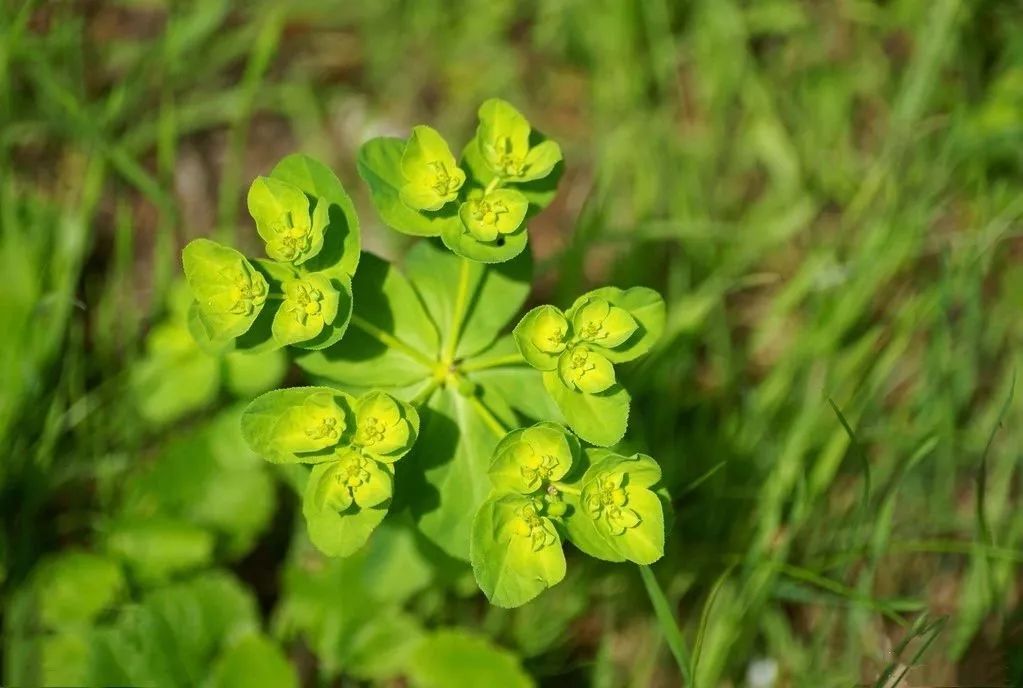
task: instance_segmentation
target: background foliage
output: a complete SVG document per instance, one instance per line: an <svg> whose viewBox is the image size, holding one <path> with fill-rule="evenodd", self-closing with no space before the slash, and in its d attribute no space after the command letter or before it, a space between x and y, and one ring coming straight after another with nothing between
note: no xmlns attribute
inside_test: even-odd
<svg viewBox="0 0 1023 688"><path fill-rule="evenodd" d="M701 685L1017 684L1023 681L1023 613L1018 596L1023 537L1019 506L1023 394L1014 394L1022 329L1023 13L1015 3L990 0L797 1L663 0L280 2L32 2L5 0L0 9L0 572L4 681L67 683L86 672L112 683L249 684L252 668L270 685L408 681L417 685L588 685L679 686L674 652ZM258 248L244 205L247 183L288 152L305 150L330 163L356 198L367 249L400 257L406 240L382 227L354 170L358 144L425 120L463 141L473 129L476 104L495 94L509 99L563 146L567 168L557 200L529 229L541 279L530 302L561 304L597 284L654 286L668 301L667 334L651 355L622 374L634 398L628 443L660 459L677 511L666 557L652 569L667 598L656 616L636 568L573 560L567 582L513 613L487 607L467 571L419 541L399 519L386 527L363 555L344 561L325 560L304 539L292 474L264 466L239 441L236 404L281 381L300 382L285 359L208 358L191 343L176 295L179 247L198 235Z"/></svg>

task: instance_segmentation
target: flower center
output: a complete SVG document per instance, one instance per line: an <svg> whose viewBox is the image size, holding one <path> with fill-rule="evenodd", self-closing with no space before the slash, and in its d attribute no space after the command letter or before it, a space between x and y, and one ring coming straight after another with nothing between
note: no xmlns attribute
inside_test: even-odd
<svg viewBox="0 0 1023 688"><path fill-rule="evenodd" d="M508 213L508 207L501 201L488 201L486 198L472 201L470 207L470 211L474 220L481 223L492 226L497 224L501 215Z"/></svg>
<svg viewBox="0 0 1023 688"><path fill-rule="evenodd" d="M372 417L365 420L359 428L358 437L358 442L364 446L371 446L384 439L386 431L385 426L378 418Z"/></svg>
<svg viewBox="0 0 1023 688"><path fill-rule="evenodd" d="M507 137L502 137L497 140L497 144L496 148L500 153L498 160L498 167L501 169L503 176L510 177L522 176L524 173L524 160L521 158L512 154L511 149L511 140Z"/></svg>
<svg viewBox="0 0 1023 688"><path fill-rule="evenodd" d="M266 298L266 290L261 282L255 281L244 270L240 270L230 279L233 283L232 292L234 303L228 311L235 314L251 315L255 307L262 305Z"/></svg>
<svg viewBox="0 0 1023 688"><path fill-rule="evenodd" d="M356 488L367 482L370 478L370 473L363 468L363 461L354 456L344 460L340 468L336 474L336 479L339 484L351 488Z"/></svg>
<svg viewBox="0 0 1023 688"><path fill-rule="evenodd" d="M335 441L339 436L339 432L337 426L337 419L330 417L321 420L319 424L313 427L306 429L305 433L311 439L317 440L325 438L329 438Z"/></svg>
<svg viewBox="0 0 1023 688"><path fill-rule="evenodd" d="M573 373L577 378L581 378L587 373L595 369L595 364L589 361L589 352L584 349L577 349L572 352L570 362L571 369Z"/></svg>
<svg viewBox="0 0 1023 688"><path fill-rule="evenodd" d="M459 186L459 180L451 176L443 162L436 161L428 163L433 175L433 182L431 186L438 194L445 196L458 190Z"/></svg>

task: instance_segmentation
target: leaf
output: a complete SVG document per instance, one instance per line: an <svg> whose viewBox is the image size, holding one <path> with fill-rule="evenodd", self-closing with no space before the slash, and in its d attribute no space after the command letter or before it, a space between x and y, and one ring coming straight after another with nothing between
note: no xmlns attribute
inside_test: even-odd
<svg viewBox="0 0 1023 688"><path fill-rule="evenodd" d="M215 341L227 340L244 334L252 325L268 297L268 285L265 279L242 254L231 248L206 239L196 239L187 244L182 253L184 273L197 302L200 318L210 338Z"/></svg>
<svg viewBox="0 0 1023 688"><path fill-rule="evenodd" d="M299 684L295 669L288 660L279 646L261 633L250 633L241 637L232 644L218 657L204 686L208 688L296 688Z"/></svg>
<svg viewBox="0 0 1023 688"><path fill-rule="evenodd" d="M543 377L544 386L563 414L571 430L582 439L591 444L601 446L611 446L620 441L624 435L627 425L630 401L628 393L619 383L598 394L588 394L570 389L563 384L556 372L544 372Z"/></svg>
<svg viewBox="0 0 1023 688"><path fill-rule="evenodd" d="M288 361L282 350L272 350L259 353L252 353L241 351L230 352L224 357L226 386L235 396L249 398L280 385L287 371ZM180 378L176 378L176 383L180 384Z"/></svg>
<svg viewBox="0 0 1023 688"><path fill-rule="evenodd" d="M530 527L519 513L525 509L533 509L530 498L512 494L495 494L483 503L474 518L470 550L472 566L478 584L493 605L506 608L521 606L564 579L566 565L561 543L550 520L541 516L533 516L538 525Z"/></svg>
<svg viewBox="0 0 1023 688"><path fill-rule="evenodd" d="M492 344L500 332L518 312L528 295L532 276L532 257L527 253L500 265L483 265L465 262L429 242L419 242L405 257L405 271L439 331L449 334L453 326L455 306L458 299L460 271L467 268L469 304L460 334L456 355L457 359L471 357Z"/></svg>
<svg viewBox="0 0 1023 688"><path fill-rule="evenodd" d="M121 521L110 524L105 535L105 547L107 551L124 561L138 578L148 581L162 580L174 574L207 565L213 560L214 538L209 531L186 522L163 518L153 518L146 520Z"/></svg>
<svg viewBox="0 0 1023 688"><path fill-rule="evenodd" d="M58 629L66 626L89 623L126 593L127 587L124 575L118 563L110 558L84 551L68 550L41 563L33 575L33 589L38 600L39 619L48 629Z"/></svg>
<svg viewBox="0 0 1023 688"><path fill-rule="evenodd" d="M401 171L401 160L406 144L401 139L380 137L369 140L360 147L357 163L358 173L369 187L373 204L384 223L396 231L413 236L440 236L446 226L460 227L461 223L457 216L457 207L451 206L439 212L419 212L405 205L400 198L400 190L406 183Z"/></svg>
<svg viewBox="0 0 1023 688"><path fill-rule="evenodd" d="M354 504L343 512L339 512L328 504L320 503L317 498L318 486L324 475L332 468L332 464L319 464L312 469L303 498L303 514L306 519L309 538L317 548L328 556L347 557L359 550L367 541L375 528L382 522L388 511L389 500L374 508L361 508Z"/></svg>
<svg viewBox="0 0 1023 688"><path fill-rule="evenodd" d="M348 394L326 387L302 387L276 390L264 394L254 400L246 407L241 420L242 433L245 440L255 452L271 463L316 463L334 459L334 446L343 442L346 431L350 432L354 425L353 411L355 400Z"/></svg>
<svg viewBox="0 0 1023 688"><path fill-rule="evenodd" d="M459 220L458 225L452 224L446 224L442 229L441 238L445 246L458 256L471 260L488 264L505 262L513 259L525 250L528 239L527 229L524 223L515 231L505 234L501 234L492 242L483 242L472 235Z"/></svg>
<svg viewBox="0 0 1023 688"><path fill-rule="evenodd" d="M458 629L444 629L427 636L419 646L412 659L409 674L416 688L479 688L484 686L506 688L529 688L535 685L514 655L483 638Z"/></svg>
<svg viewBox="0 0 1023 688"><path fill-rule="evenodd" d="M439 343L437 331L408 281L397 269L372 254L366 254L353 281L354 309L350 330L341 343L315 353L299 355L297 362L304 370L346 387L369 388L401 387L421 382L433 375L432 367L428 367L417 356L430 360L438 359ZM382 341L378 335L367 330L395 338L405 345L400 350Z"/></svg>
<svg viewBox="0 0 1023 688"><path fill-rule="evenodd" d="M325 165L306 155L292 154L281 160L272 170L270 177L292 184L310 196L327 202L328 224L325 231L323 247L317 255L304 263L302 267L309 272L327 272L332 277L353 276L359 263L361 244L359 220L353 203L337 176Z"/></svg>
<svg viewBox="0 0 1023 688"><path fill-rule="evenodd" d="M147 336L147 354L131 371L131 386L138 410L143 418L156 425L168 423L207 406L215 400L220 387L220 366L217 359L199 348L186 328L181 324L170 321L156 325Z"/></svg>
<svg viewBox="0 0 1023 688"><path fill-rule="evenodd" d="M561 424L566 424L560 411L544 387L541 373L527 366L524 361L518 364L503 365L483 368L465 373L468 379L485 387L493 394L501 397L513 408L527 418L536 420L545 419ZM464 363L468 367L472 367L480 363L517 353L517 349L511 335L506 335L476 356L470 358Z"/></svg>
<svg viewBox="0 0 1023 688"><path fill-rule="evenodd" d="M665 317L665 307L664 300L658 292L645 287L635 287L625 290L614 287L603 287L587 293L577 299L567 313L569 320L573 318L575 311L593 297L603 298L611 304L627 311L637 323L637 329L625 342L612 348L596 347L614 364L633 360L647 353L656 343L663 333Z"/></svg>
<svg viewBox="0 0 1023 688"><path fill-rule="evenodd" d="M490 491L490 481L487 473L490 458L499 438L468 399L453 389L446 387L437 391L420 410L422 425L420 436L397 476L395 509L408 508L422 533L450 555L463 560L469 559L469 543L473 516Z"/></svg>

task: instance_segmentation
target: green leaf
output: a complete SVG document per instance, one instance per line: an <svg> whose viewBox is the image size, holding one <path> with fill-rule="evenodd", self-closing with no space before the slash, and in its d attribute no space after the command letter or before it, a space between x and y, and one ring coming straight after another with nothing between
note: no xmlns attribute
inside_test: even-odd
<svg viewBox="0 0 1023 688"><path fill-rule="evenodd" d="M420 644L412 659L409 673L416 688L480 688L484 686L498 688L530 688L535 685L514 655L483 638L464 630L447 629L434 632Z"/></svg>
<svg viewBox="0 0 1023 688"><path fill-rule="evenodd" d="M497 444L489 469L489 475L493 484L498 490L516 492L522 494L531 494L543 488L551 482L561 480L571 469L574 455L578 453L578 442L556 423L542 422L529 427L510 432Z"/></svg>
<svg viewBox="0 0 1023 688"><path fill-rule="evenodd" d="M278 645L260 633L249 633L238 639L221 654L212 668L210 676L204 685L208 688L297 688L299 681L295 670Z"/></svg>
<svg viewBox="0 0 1023 688"><path fill-rule="evenodd" d="M184 272L189 285L196 298L200 318L210 338L216 341L231 339L244 334L252 325L267 299L269 288L266 280L240 252L207 239L197 239L187 244L182 253Z"/></svg>
<svg viewBox="0 0 1023 688"><path fill-rule="evenodd" d="M387 513L390 502L385 499L372 508L361 508L353 502L341 512L336 507L336 502L324 498L324 493L328 486L324 481L332 481L338 467L335 462L316 465L311 472L303 500L303 510L310 539L317 548L328 556L347 557L359 550L366 543L373 531L383 520ZM369 478L380 480L379 473Z"/></svg>
<svg viewBox="0 0 1023 688"><path fill-rule="evenodd" d="M208 531L188 523L164 518L123 521L110 524L105 535L105 546L107 551L121 559L138 578L148 581L162 580L174 574L207 565L213 560L214 536Z"/></svg>
<svg viewBox="0 0 1023 688"><path fill-rule="evenodd" d="M348 394L326 387L303 387L270 391L253 400L246 408L241 421L242 432L246 441L255 452L271 463L316 463L334 459L333 447L345 441L346 431L353 429L353 411L355 400Z"/></svg>
<svg viewBox="0 0 1023 688"><path fill-rule="evenodd" d="M470 535L473 516L490 491L491 485L487 474L488 460L497 444L499 437L470 400L448 386L437 391L420 411L422 426L420 436L398 475L395 510L408 507L421 532L447 553L459 559L468 560ZM497 405L484 394L481 398L492 407Z"/></svg>
<svg viewBox="0 0 1023 688"><path fill-rule="evenodd" d="M270 177L296 186L306 194L317 199L317 209L325 202L328 223L325 229L323 247L314 257L303 263L302 268L310 272L326 272L333 278L343 275L350 277L355 274L360 258L361 241L359 220L353 203L337 176L326 166L311 157L301 154L292 154L281 160L272 170Z"/></svg>
<svg viewBox="0 0 1023 688"><path fill-rule="evenodd" d="M39 564L33 576L33 588L39 603L39 619L48 629L58 629L69 625L86 624L94 620L99 614L108 609L126 593L127 586L123 573L117 562L106 557L83 551L68 550Z"/></svg>
<svg viewBox="0 0 1023 688"><path fill-rule="evenodd" d="M421 382L433 374L432 366L428 367L416 356L435 361L440 347L437 331L408 281L396 268L372 254L366 254L353 282L354 308L351 327L341 343L315 353L299 355L297 363L309 373L320 376L347 388L381 388L402 387ZM399 340L406 346L399 349L381 340L379 334Z"/></svg>
<svg viewBox="0 0 1023 688"><path fill-rule="evenodd" d="M464 226L471 236L481 242L488 243L495 242L500 236L513 233L523 224L528 208L528 199L518 190L501 188L486 193L482 190L477 189L470 192L467 200L459 206L459 216Z"/></svg>
<svg viewBox="0 0 1023 688"><path fill-rule="evenodd" d="M494 394L505 400L512 408L527 418L536 420L545 419L565 425L562 414L544 387L541 373L528 367L524 361L471 370L465 374L470 381L483 385ZM470 358L464 363L468 367L474 367L496 359L507 360L518 352L512 336L506 335L476 356Z"/></svg>
<svg viewBox="0 0 1023 688"><path fill-rule="evenodd" d="M396 138L373 138L360 147L357 163L358 173L369 187L373 204L384 223L396 231L413 236L440 236L446 226L461 227L456 208L452 206L439 212L418 212L401 201L400 191L406 182L401 170L401 161L406 142Z"/></svg>
<svg viewBox="0 0 1023 688"><path fill-rule="evenodd" d="M563 414L571 430L582 439L591 444L599 446L611 446L620 441L625 433L629 414L630 398L626 390L620 385L616 384L598 394L589 394L569 389L554 372L544 372L543 377L544 386Z"/></svg>
<svg viewBox="0 0 1023 688"><path fill-rule="evenodd" d="M317 202L314 211L310 215L310 203L305 193L295 185L273 178L257 177L250 187L247 200L248 209L257 226L257 232L266 244L267 255L274 260L299 265L318 254L323 247L325 230L328 223L327 202Z"/></svg>
<svg viewBox="0 0 1023 688"><path fill-rule="evenodd" d="M230 352L224 357L226 386L235 396L249 398L280 385L287 371L288 361L282 350L272 350L256 353L241 351ZM174 378L180 385L180 378Z"/></svg>
<svg viewBox="0 0 1023 688"><path fill-rule="evenodd" d="M146 338L146 354L131 371L131 385L137 408L144 419L156 425L168 423L207 406L215 400L220 387L220 366L216 358L200 349L187 328L177 322L169 321L155 325Z"/></svg>
<svg viewBox="0 0 1023 688"><path fill-rule="evenodd" d="M502 330L520 309L528 295L532 276L532 260L528 252L502 265L482 265L463 261L429 242L421 242L411 249L405 259L405 271L423 302L438 331L449 333L454 326L454 314L458 296L458 277L462 269L468 270L468 309L463 322L456 352L457 359L470 357L491 345Z"/></svg>
<svg viewBox="0 0 1023 688"><path fill-rule="evenodd" d="M527 246L528 237L525 224L520 225L518 229L507 234L501 234L493 241L489 242L479 241L460 221L456 224L446 224L442 229L441 238L445 246L458 256L482 263L499 263L511 260L523 252Z"/></svg>
<svg viewBox="0 0 1023 688"><path fill-rule="evenodd" d="M501 607L516 607L526 603L564 578L566 566L560 539L551 520L538 513L534 500L519 495L495 494L483 503L474 518L470 552L472 567L478 584L492 604Z"/></svg>
<svg viewBox="0 0 1023 688"><path fill-rule="evenodd" d="M576 312L595 298L605 300L612 305L621 308L629 314L636 324L636 330L620 344L613 346L603 346L599 349L605 357L614 363L631 361L647 353L656 343L663 333L665 317L665 304L660 294L651 289L643 287L635 287L625 290L614 287L603 287L587 293L577 299L573 305L566 313L571 321L576 318Z"/></svg>
<svg viewBox="0 0 1023 688"><path fill-rule="evenodd" d="M414 126L402 154L400 166L405 182L399 189L400 200L411 209L419 211L436 211L457 198L458 192L467 177L458 166L448 145L437 131L427 125Z"/></svg>
<svg viewBox="0 0 1023 688"><path fill-rule="evenodd" d="M514 328L513 334L518 350L528 364L541 371L551 371L557 369L559 356L566 350L571 331L569 322L560 309L549 305L543 305L530 310Z"/></svg>

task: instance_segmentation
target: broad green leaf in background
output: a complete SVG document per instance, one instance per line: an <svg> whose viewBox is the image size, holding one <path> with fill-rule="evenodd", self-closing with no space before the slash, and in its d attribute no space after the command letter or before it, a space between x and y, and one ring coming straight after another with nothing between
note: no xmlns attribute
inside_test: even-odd
<svg viewBox="0 0 1023 688"><path fill-rule="evenodd" d="M240 352L236 351L228 353L224 356L224 374L226 387L235 395L242 398L249 398L280 385L287 371L288 362L283 350L274 350L258 353Z"/></svg>
<svg viewBox="0 0 1023 688"><path fill-rule="evenodd" d="M213 665L209 677L201 684L206 688L296 688L299 684L295 668L288 660L279 646L260 633L248 633L234 641L222 652Z"/></svg>
<svg viewBox="0 0 1023 688"><path fill-rule="evenodd" d="M628 392L618 383L598 394L590 394L568 389L555 372L544 372L543 377L544 386L563 414L571 430L582 439L591 444L601 446L611 446L620 441L624 435L628 422L630 399Z"/></svg>
<svg viewBox="0 0 1023 688"><path fill-rule="evenodd" d="M361 244L360 227L354 204L336 175L324 164L304 154L292 154L282 159L270 173L270 177L293 185L317 200L317 204L326 204L327 221L322 249L313 257L301 265L304 270L317 273L325 273L332 278L354 275L360 259Z"/></svg>
<svg viewBox="0 0 1023 688"><path fill-rule="evenodd" d="M552 521L543 515L538 500L515 494L494 494L481 505L473 521L470 549L473 570L480 587L492 604L501 607L515 607L524 604L562 580L565 574L566 566L560 538Z"/></svg>
<svg viewBox="0 0 1023 688"><path fill-rule="evenodd" d="M480 688L484 686L498 688L531 688L535 684L512 653L467 630L451 629L441 629L427 636L415 651L410 668L410 676L416 688Z"/></svg>
<svg viewBox="0 0 1023 688"><path fill-rule="evenodd" d="M240 252L207 239L195 239L183 249L182 257L185 276L197 302L200 318L210 338L216 341L227 340L244 334L254 323L269 294L269 287L266 280Z"/></svg>
<svg viewBox="0 0 1023 688"><path fill-rule="evenodd" d="M396 231L413 236L440 236L445 227L452 226L457 229L461 224L454 205L437 212L421 212L411 208L401 201L400 191L406 182L401 170L401 161L406 142L396 138L373 138L360 147L357 162L358 173L369 187L373 204L384 223Z"/></svg>
<svg viewBox="0 0 1023 688"><path fill-rule="evenodd" d="M456 357L467 358L479 353L494 342L500 333L518 312L529 293L533 269L531 256L527 253L500 265L483 265L463 261L429 242L419 242L405 257L405 272L440 332L449 335L454 323L455 305L458 301L460 270L468 270L467 291L469 302L459 336Z"/></svg>
<svg viewBox="0 0 1023 688"><path fill-rule="evenodd" d="M112 607L128 590L123 572L118 562L106 557L85 551L68 550L41 563L34 573L32 584L38 604L39 621L47 627L54 629L67 625L87 624L92 621L102 612Z"/></svg>
<svg viewBox="0 0 1023 688"><path fill-rule="evenodd" d="M205 566L212 562L215 542L214 537L209 531L185 521L162 517L143 520L134 518L112 522L106 526L103 541L107 552L123 561L135 577L146 582L158 582L176 574Z"/></svg>
<svg viewBox="0 0 1023 688"><path fill-rule="evenodd" d="M214 401L220 388L220 367L217 358L200 349L184 323L168 320L153 327L146 339L146 354L132 371L132 386L138 409L143 418L158 425L173 421L189 413L205 407Z"/></svg>

